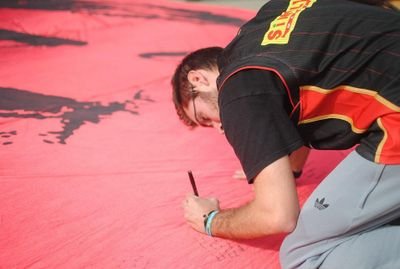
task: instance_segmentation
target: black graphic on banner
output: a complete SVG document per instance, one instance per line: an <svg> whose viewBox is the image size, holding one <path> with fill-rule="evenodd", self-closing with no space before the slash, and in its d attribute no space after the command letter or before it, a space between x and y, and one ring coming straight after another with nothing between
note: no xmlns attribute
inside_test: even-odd
<svg viewBox="0 0 400 269"><path fill-rule="evenodd" d="M34 35L26 33L13 31L10 30L0 29L0 40L8 40L26 44L32 46L47 46L52 47L64 45L82 46L87 44L87 42L80 41L63 38L53 37L49 37L38 35Z"/></svg>
<svg viewBox="0 0 400 269"><path fill-rule="evenodd" d="M42 120L58 118L61 124L60 131L49 131L38 135L46 138L42 142L49 143L53 143L66 144L68 138L72 136L81 126L88 122L97 124L100 123L102 117L110 115L116 112L123 111L134 115L138 115L138 102L142 101L149 102L154 102L151 98L144 96L142 90L137 91L131 100L126 100L123 102L111 102L107 104L103 104L99 102L80 102L71 98L41 94L13 88L4 88L0 87L0 118L21 118ZM12 144L12 137L18 134L15 130L9 130L0 132L1 144L6 145ZM51 136L57 140L54 141Z"/></svg>

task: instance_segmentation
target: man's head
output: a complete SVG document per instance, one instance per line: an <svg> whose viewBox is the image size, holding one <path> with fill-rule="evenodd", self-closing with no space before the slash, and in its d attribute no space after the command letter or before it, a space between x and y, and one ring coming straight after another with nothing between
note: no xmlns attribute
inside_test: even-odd
<svg viewBox="0 0 400 269"><path fill-rule="evenodd" d="M216 80L219 74L218 70L217 61L222 52L222 48L218 47L210 47L197 50L186 56L177 67L171 81L173 89L173 101L179 118L187 125L193 127L197 126L212 127L219 129L221 128L218 105L218 93L216 84Z"/></svg>

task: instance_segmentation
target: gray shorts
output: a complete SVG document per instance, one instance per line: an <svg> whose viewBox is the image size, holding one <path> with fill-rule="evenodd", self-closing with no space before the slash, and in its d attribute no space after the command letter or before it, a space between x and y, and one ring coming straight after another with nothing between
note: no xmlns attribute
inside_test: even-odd
<svg viewBox="0 0 400 269"><path fill-rule="evenodd" d="M371 162L363 158L357 153L353 151L331 172L315 190L308 199L301 210L295 231L287 236L282 245L280 253L281 264L284 269L290 269L294 268L309 269L316 268L337 269L400 268L400 226L387 225L391 221L400 218L400 165L384 165Z"/></svg>

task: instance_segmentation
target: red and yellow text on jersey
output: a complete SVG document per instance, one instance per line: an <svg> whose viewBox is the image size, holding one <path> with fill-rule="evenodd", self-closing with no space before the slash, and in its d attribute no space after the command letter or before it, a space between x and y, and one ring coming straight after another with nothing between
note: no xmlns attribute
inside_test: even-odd
<svg viewBox="0 0 400 269"><path fill-rule="evenodd" d="M346 85L327 90L314 86L304 86L300 88L300 102L301 108L299 124L305 124L325 120L333 119L346 121L351 127L352 132L358 134L364 134L376 122L381 130L382 137L376 146L374 162L378 163L393 164L400 164L400 108L381 96L375 91L348 86Z"/></svg>
<svg viewBox="0 0 400 269"><path fill-rule="evenodd" d="M272 44L287 44L289 41L291 32L293 31L296 25L298 18L302 12L306 9L311 7L317 0L291 0L288 7L286 11L285 11L271 22L269 30L265 34L261 45L264 46Z"/></svg>

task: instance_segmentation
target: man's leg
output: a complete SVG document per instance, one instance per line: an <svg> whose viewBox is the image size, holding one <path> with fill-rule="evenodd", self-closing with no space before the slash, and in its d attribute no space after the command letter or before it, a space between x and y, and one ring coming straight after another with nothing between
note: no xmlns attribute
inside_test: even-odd
<svg viewBox="0 0 400 269"><path fill-rule="evenodd" d="M380 165L366 160L353 150L316 189L305 203L301 211L295 231L286 237L281 248L281 261L283 268L322 268L325 260L329 263L329 269L338 268L342 269L346 268L342 261L353 258L355 263L361 258L373 260L373 256L368 254L367 250L360 249L356 254L348 255L342 249L346 249L346 244L363 242L363 246L367 248L371 246L371 252L381 244L395 249L400 254L399 243L400 231L397 227L389 230L382 226L400 217L400 165ZM400 268L400 255L392 256L393 252L382 253L382 258L398 264L396 268ZM377 229L382 229L381 231L371 232ZM339 257L341 253L347 257ZM391 240L383 241L385 237ZM383 234L389 234L390 230L391 236ZM364 269L369 267L358 267ZM336 266L332 265L336 261ZM342 248L338 247L343 244ZM377 268L373 266L369 268Z"/></svg>
<svg viewBox="0 0 400 269"><path fill-rule="evenodd" d="M400 268L400 226L387 225L368 232L362 233L357 236L352 237L352 239L341 244L334 249L325 259L319 269L329 269L336 268L345 269L349 268L354 269L358 268L362 269L369 268L389 269Z"/></svg>

